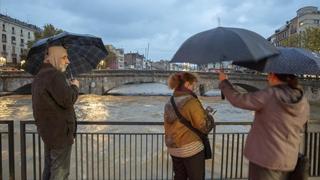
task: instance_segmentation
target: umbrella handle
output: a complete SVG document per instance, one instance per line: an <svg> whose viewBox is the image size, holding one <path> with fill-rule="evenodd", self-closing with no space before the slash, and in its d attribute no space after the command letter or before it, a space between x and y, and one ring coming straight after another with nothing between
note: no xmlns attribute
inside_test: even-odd
<svg viewBox="0 0 320 180"><path fill-rule="evenodd" d="M71 80L74 80L73 74L71 70L71 67L67 68L69 69L70 77Z"/></svg>

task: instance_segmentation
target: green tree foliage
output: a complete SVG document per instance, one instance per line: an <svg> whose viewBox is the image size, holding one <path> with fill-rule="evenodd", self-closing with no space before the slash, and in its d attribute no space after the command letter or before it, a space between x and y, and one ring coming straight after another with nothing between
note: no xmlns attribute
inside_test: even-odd
<svg viewBox="0 0 320 180"><path fill-rule="evenodd" d="M37 40L49 37L60 33L64 31L63 30L56 28L51 24L47 24L43 26L43 31L37 32L35 32L35 40L33 41L29 41L28 44L28 48L32 48L31 47Z"/></svg>
<svg viewBox="0 0 320 180"><path fill-rule="evenodd" d="M35 34L34 32L35 40L27 42L27 50L24 50L20 56L21 60L25 60L27 59L27 55L30 49L35 42L40 39L49 37L60 33L64 31L63 30L56 28L51 24L47 24L43 26L43 31L35 32Z"/></svg>
<svg viewBox="0 0 320 180"><path fill-rule="evenodd" d="M282 41L281 40L281 45L287 47L299 47L311 50L311 51L315 51L320 52L320 28L307 28L306 30L298 34L291 35L289 38Z"/></svg>

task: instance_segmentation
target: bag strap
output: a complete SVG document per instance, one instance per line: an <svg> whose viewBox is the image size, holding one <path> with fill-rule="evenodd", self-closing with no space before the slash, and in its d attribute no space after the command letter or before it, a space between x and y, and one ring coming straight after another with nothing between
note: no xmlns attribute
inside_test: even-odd
<svg viewBox="0 0 320 180"><path fill-rule="evenodd" d="M179 111L174 100L174 98L175 97L171 96L170 100L176 114L181 123L183 124L197 135L201 138L199 139L205 139L207 136L199 130L193 127L191 123L184 117L183 116Z"/></svg>
<svg viewBox="0 0 320 180"><path fill-rule="evenodd" d="M304 126L304 155L308 154L307 153L307 151L308 141L307 143L308 137L308 122L306 122Z"/></svg>

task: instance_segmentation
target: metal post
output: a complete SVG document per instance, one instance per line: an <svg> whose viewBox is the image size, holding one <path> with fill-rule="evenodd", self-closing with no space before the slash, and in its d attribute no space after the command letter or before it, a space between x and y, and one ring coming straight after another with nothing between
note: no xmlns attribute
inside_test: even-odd
<svg viewBox="0 0 320 180"><path fill-rule="evenodd" d="M21 155L21 180L25 180L27 179L26 168L26 143L25 126L25 122L21 121L20 124L20 139L21 143L20 141Z"/></svg>
<svg viewBox="0 0 320 180"><path fill-rule="evenodd" d="M15 159L14 154L15 156L14 145L14 123L15 122L12 121L8 122L8 127L9 143L8 141L9 149L9 172L10 176L9 178L10 180L14 180L15 178Z"/></svg>

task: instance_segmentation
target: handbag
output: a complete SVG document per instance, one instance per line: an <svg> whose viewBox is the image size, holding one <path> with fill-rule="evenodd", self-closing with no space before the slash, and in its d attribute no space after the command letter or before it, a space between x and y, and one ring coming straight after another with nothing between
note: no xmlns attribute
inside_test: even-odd
<svg viewBox="0 0 320 180"><path fill-rule="evenodd" d="M289 180L308 180L309 174L310 163L308 157L305 155L301 153L299 153L297 163L295 169L291 172L290 172L289 176ZM305 148L304 152L307 152L307 124L306 122L305 129L305 145L304 143Z"/></svg>
<svg viewBox="0 0 320 180"><path fill-rule="evenodd" d="M207 134L202 133L201 131L193 127L191 123L184 117L182 115L179 111L174 101L174 99L172 95L170 99L170 100L174 110L178 118L182 124L183 124L197 135L199 136L204 146L204 149L205 159L210 159L212 158L212 154L210 142Z"/></svg>
<svg viewBox="0 0 320 180"><path fill-rule="evenodd" d="M304 155L300 153L299 152L297 163L295 168L294 171L290 172L289 180L308 180L309 174L309 167L310 169L309 159Z"/></svg>

